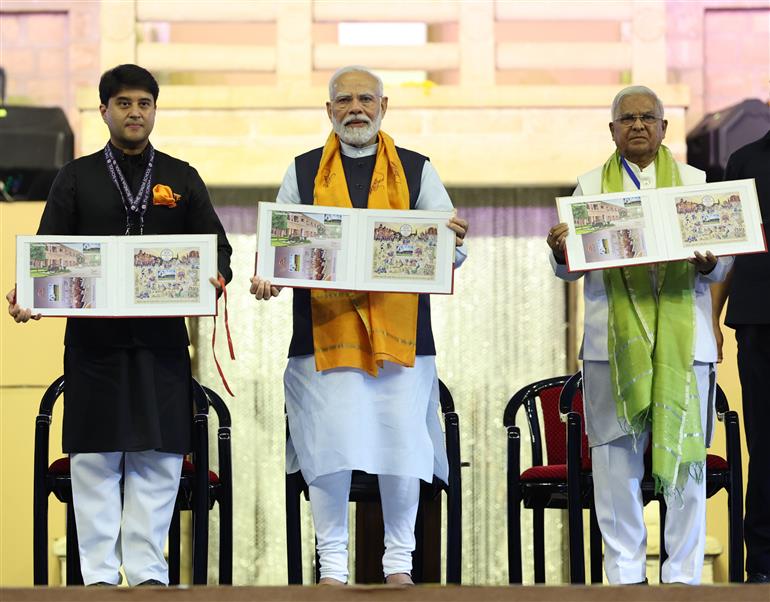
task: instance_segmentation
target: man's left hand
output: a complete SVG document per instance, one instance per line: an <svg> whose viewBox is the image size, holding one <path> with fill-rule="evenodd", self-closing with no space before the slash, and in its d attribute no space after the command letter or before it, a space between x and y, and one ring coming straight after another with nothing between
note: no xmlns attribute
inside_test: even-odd
<svg viewBox="0 0 770 602"><path fill-rule="evenodd" d="M456 236L456 246L462 246L464 242L464 239L468 229L468 221L460 218L455 215L451 218L447 224L449 228L455 232Z"/></svg>
<svg viewBox="0 0 770 602"><path fill-rule="evenodd" d="M710 251L706 252L705 256L696 250L693 257L688 259L688 261L695 266L696 270L702 274L708 274L713 270L717 263L717 257L713 255Z"/></svg>
<svg viewBox="0 0 770 602"><path fill-rule="evenodd" d="M222 292L222 285L220 281L220 279L224 280L221 274L218 273L218 277L217 278L211 277L209 278L209 282L214 286L217 291L217 298Z"/></svg>

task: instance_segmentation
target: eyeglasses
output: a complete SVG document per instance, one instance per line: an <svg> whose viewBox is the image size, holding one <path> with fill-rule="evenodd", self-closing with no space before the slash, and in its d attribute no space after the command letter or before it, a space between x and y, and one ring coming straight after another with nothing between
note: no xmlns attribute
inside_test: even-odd
<svg viewBox="0 0 770 602"><path fill-rule="evenodd" d="M625 114L614 120L614 121L619 123L625 127L630 127L635 124L638 119L645 125L652 125L662 119L651 113L646 113L644 114Z"/></svg>
<svg viewBox="0 0 770 602"><path fill-rule="evenodd" d="M381 97L371 94L361 94L354 97L353 95L346 94L344 95L340 95L333 99L332 104L336 109L344 110L348 108L352 105L354 98L357 99L358 103L365 109L374 108Z"/></svg>

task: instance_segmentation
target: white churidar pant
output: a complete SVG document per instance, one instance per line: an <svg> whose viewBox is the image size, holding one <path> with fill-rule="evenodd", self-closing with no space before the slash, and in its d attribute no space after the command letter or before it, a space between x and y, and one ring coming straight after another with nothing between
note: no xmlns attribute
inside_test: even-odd
<svg viewBox="0 0 770 602"><path fill-rule="evenodd" d="M86 585L99 582L115 584L119 582L119 567L123 565L129 585L135 585L151 579L168 584L168 567L163 554L164 547L179 486L183 455L150 450L134 452L87 453L71 454L71 478L82 575ZM120 480L124 479L124 492L121 501Z"/></svg>
<svg viewBox="0 0 770 602"><path fill-rule="evenodd" d="M316 534L321 578L328 577L344 582L348 580L348 516L347 507L352 471L341 471L317 477L309 487L309 493ZM399 573L412 573L412 552L415 546L414 528L419 502L420 481L416 478L387 475L378 475L383 514L385 550L382 561L384 576Z"/></svg>
<svg viewBox="0 0 770 602"><path fill-rule="evenodd" d="M595 506L604 544L604 566L609 584L637 583L644 580L646 572L646 533L640 485L644 472L644 456L650 433L646 433L634 443L632 435L624 435L607 442L591 445ZM662 568L662 582L696 584L700 583L704 557L705 540L706 492L705 472L700 484L690 477L683 490L681 503L671 502L667 508L665 531L666 549L668 557ZM610 388L609 362L583 361L586 422L593 416L601 416L606 421L606 413L616 416L614 402ZM694 367L701 404L701 421L707 444L711 441L713 402L712 378L714 365L695 362Z"/></svg>

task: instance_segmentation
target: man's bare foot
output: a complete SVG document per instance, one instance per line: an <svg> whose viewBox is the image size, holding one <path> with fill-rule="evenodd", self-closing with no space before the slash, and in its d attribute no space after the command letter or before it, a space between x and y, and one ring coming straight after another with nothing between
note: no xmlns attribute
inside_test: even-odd
<svg viewBox="0 0 770 602"><path fill-rule="evenodd" d="M386 584L393 585L415 585L409 573L394 573L386 576L385 580Z"/></svg>
<svg viewBox="0 0 770 602"><path fill-rule="evenodd" d="M329 577L323 577L319 580L318 585L335 586L345 586L346 583L336 579Z"/></svg>

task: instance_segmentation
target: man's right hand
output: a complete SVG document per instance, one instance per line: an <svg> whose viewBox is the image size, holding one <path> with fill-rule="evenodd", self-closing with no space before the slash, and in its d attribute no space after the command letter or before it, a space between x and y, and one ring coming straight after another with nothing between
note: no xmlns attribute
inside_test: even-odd
<svg viewBox="0 0 770 602"><path fill-rule="evenodd" d="M255 275L251 280L250 293L258 300L268 300L279 295L282 287L272 286L270 281L264 280Z"/></svg>
<svg viewBox="0 0 770 602"><path fill-rule="evenodd" d="M18 323L23 323L29 321L30 319L37 320L41 319L41 314L32 315L32 310L23 308L16 303L16 289L15 287L5 296L9 304L8 312L14 319Z"/></svg>
<svg viewBox="0 0 770 602"><path fill-rule="evenodd" d="M569 231L567 223L559 223L550 229L546 240L553 253L554 257L559 264L564 264L566 260L565 255L566 238Z"/></svg>

